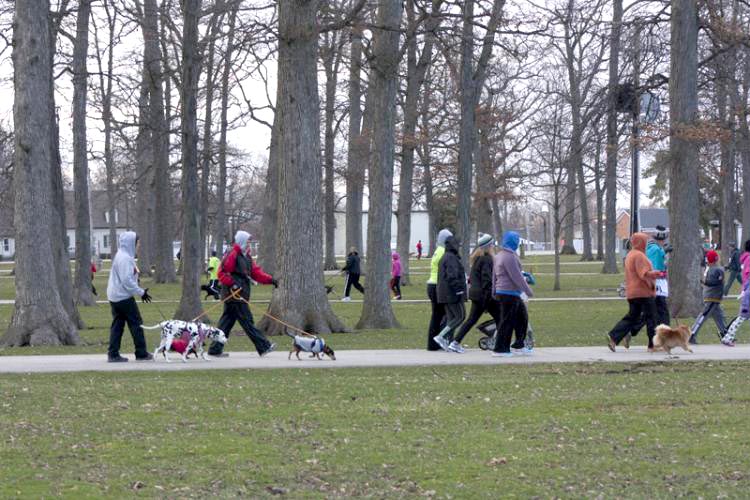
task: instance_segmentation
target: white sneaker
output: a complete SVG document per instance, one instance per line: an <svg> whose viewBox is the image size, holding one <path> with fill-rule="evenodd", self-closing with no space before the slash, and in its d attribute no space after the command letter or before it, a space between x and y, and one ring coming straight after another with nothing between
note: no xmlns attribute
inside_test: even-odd
<svg viewBox="0 0 750 500"><path fill-rule="evenodd" d="M507 358L512 357L514 356L512 352L493 352L492 355L492 357L503 357Z"/></svg>
<svg viewBox="0 0 750 500"><path fill-rule="evenodd" d="M344 297L340 300L343 302L350 302L351 300L351 298L349 297Z"/></svg>
<svg viewBox="0 0 750 500"><path fill-rule="evenodd" d="M519 349L513 348L512 351L514 354L525 355L532 355L533 353L533 348L524 347L524 348Z"/></svg>
<svg viewBox="0 0 750 500"><path fill-rule="evenodd" d="M438 344L441 348L442 350L447 351L449 350L449 342L443 337L439 335L438 335L434 337L433 338L434 342Z"/></svg>
<svg viewBox="0 0 750 500"><path fill-rule="evenodd" d="M465 349L461 346L461 344L456 341L452 341L448 347L448 350L452 352L459 353L464 353Z"/></svg>

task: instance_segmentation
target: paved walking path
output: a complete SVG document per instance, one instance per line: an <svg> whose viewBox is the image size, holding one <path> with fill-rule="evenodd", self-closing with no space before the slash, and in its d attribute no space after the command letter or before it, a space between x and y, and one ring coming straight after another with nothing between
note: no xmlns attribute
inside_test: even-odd
<svg viewBox="0 0 750 500"><path fill-rule="evenodd" d="M288 360L284 343L280 350L260 359L257 354L246 352L232 352L228 358L213 359L209 362L193 359L183 364L175 353L172 363L167 363L162 360L151 362L136 362L132 359L127 363L106 363L106 354L85 355L27 356L0 356L0 373L31 373L102 371L178 371L202 369L338 368L365 367L532 364L541 363L580 363L611 362L624 363L658 361L663 362L742 360L750 360L750 343L731 348L719 345L700 345L695 347L693 354L679 350L673 351L678 357L667 358L666 353L648 353L644 347L634 347L627 351L623 348L618 348L618 352L612 354L605 346L579 347L539 348L530 356L517 355L510 358L494 358L486 351L471 349L464 354L453 354L442 352L429 352L422 350L360 350L338 351L336 361L309 359L306 354L301 354L302 361Z"/></svg>

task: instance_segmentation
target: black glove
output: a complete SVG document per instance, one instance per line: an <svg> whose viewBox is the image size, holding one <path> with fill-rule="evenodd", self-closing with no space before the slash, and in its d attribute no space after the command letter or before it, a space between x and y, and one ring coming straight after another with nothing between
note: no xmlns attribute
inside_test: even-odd
<svg viewBox="0 0 750 500"><path fill-rule="evenodd" d="M148 294L148 289L149 288L145 289L143 294L141 298L142 298L142 302L146 303L150 303L152 301L152 297Z"/></svg>
<svg viewBox="0 0 750 500"><path fill-rule="evenodd" d="M271 280L271 284L275 287L273 288L278 288L279 284L278 280L276 280L275 278Z"/></svg>

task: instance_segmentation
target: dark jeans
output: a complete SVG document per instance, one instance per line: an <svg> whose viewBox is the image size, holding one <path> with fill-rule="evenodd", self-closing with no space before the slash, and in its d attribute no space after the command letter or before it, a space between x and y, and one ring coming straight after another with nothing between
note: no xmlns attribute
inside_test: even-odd
<svg viewBox="0 0 750 500"><path fill-rule="evenodd" d="M396 276L391 278L390 287L394 293L396 297L400 297L401 296L401 292L400 285L401 276Z"/></svg>
<svg viewBox="0 0 750 500"><path fill-rule="evenodd" d="M728 295L733 285L735 280L742 286L742 282L741 275L740 271L734 270L729 270L729 278L725 287L724 294L725 296Z"/></svg>
<svg viewBox="0 0 750 500"><path fill-rule="evenodd" d="M470 312L468 318L463 324L459 330L455 338L456 342L461 343L469 330L474 327L483 314L487 311L498 324L500 318L500 305L495 299L490 296L480 300L472 300Z"/></svg>
<svg viewBox="0 0 750 500"><path fill-rule="evenodd" d="M523 348L526 334L528 327L528 316L525 305L520 297L511 295L498 295L496 299L498 301L500 309L500 318L496 325L496 340L494 348L494 352L510 352L511 340L514 330L516 340L512 347L517 348Z"/></svg>
<svg viewBox="0 0 750 500"><path fill-rule="evenodd" d="M439 334L445 319L445 304L439 304L437 300L437 284L427 284L427 293L431 303L431 315L428 332L427 350L432 351L441 350L440 346L432 339Z"/></svg>
<svg viewBox="0 0 750 500"><path fill-rule="evenodd" d="M446 323L439 334L449 341L449 342L453 340L453 335L457 328L459 328L465 319L465 308L464 303L462 300L461 302L444 304L446 315Z"/></svg>
<svg viewBox="0 0 750 500"><path fill-rule="evenodd" d="M609 333L610 338L617 344L628 334L638 330L643 323L646 323L649 349L653 347L653 338L655 334L656 320L657 316L656 303L653 297L641 298L628 299L629 307L629 311L615 326Z"/></svg>
<svg viewBox="0 0 750 500"><path fill-rule="evenodd" d="M111 326L108 353L109 358L119 357L120 353L121 342L126 322L130 331L135 347L135 354L136 358L143 358L149 355L147 350L145 337L142 327L143 321L134 297L118 302L110 302L113 319Z"/></svg>
<svg viewBox="0 0 750 500"><path fill-rule="evenodd" d="M268 350L271 344L264 335L255 327L252 313L248 306L245 302L227 301L224 305L224 310L217 327L224 332L228 339L235 322L239 322L246 334L253 343L258 353L261 354ZM213 342L209 349L209 354L216 355L223 353L224 344Z"/></svg>
<svg viewBox="0 0 750 500"><path fill-rule="evenodd" d="M344 296L349 298L351 289L353 287L363 294L365 293L364 287L359 283L360 275L358 274L347 273Z"/></svg>
<svg viewBox="0 0 750 500"><path fill-rule="evenodd" d="M720 302L704 302L704 310L697 318L691 329L691 335L695 338L707 318L712 317L718 329L719 337L723 337L727 331L724 315Z"/></svg>
<svg viewBox="0 0 750 500"><path fill-rule="evenodd" d="M667 297L659 296L655 297L656 317L655 321L657 326L661 324L670 325L671 321ZM630 333L635 337L645 325L645 320L642 320Z"/></svg>

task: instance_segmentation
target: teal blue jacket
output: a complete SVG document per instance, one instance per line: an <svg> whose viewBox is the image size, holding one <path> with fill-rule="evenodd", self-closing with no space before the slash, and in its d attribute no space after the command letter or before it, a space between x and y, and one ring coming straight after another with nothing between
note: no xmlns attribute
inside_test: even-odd
<svg viewBox="0 0 750 500"><path fill-rule="evenodd" d="M664 249L657 243L651 240L647 247L646 253L647 257L651 263L654 270L661 271L666 271L666 266L665 257L666 255Z"/></svg>

